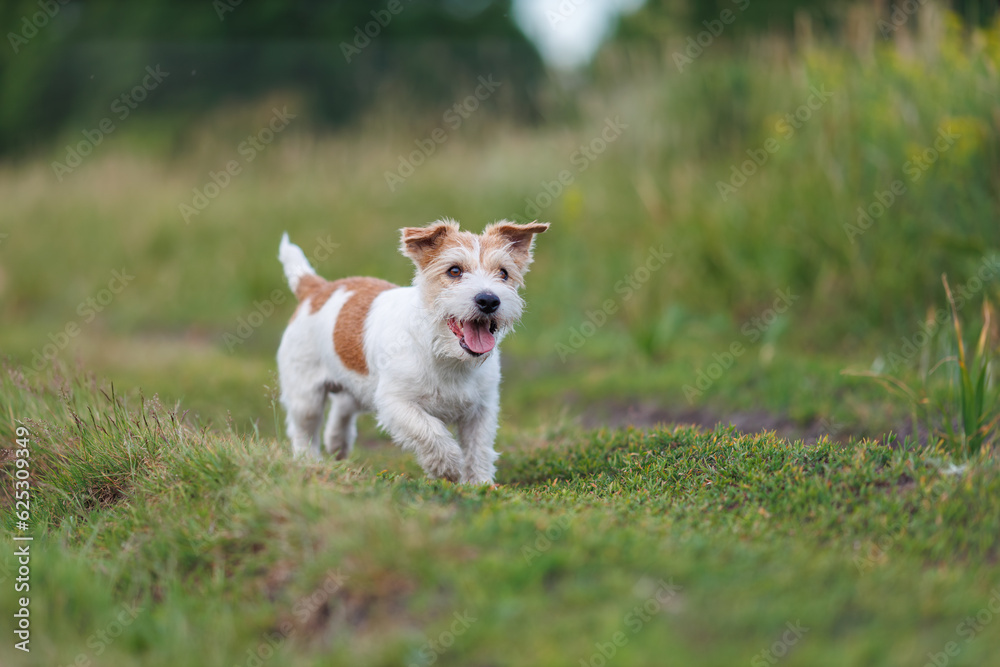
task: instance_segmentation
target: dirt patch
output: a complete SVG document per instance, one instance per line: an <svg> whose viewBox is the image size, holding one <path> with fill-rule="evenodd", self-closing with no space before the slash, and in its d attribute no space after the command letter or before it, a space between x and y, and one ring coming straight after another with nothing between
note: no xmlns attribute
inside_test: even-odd
<svg viewBox="0 0 1000 667"><path fill-rule="evenodd" d="M609 401L581 409L581 425L587 428L622 428L630 426L645 428L668 424L693 425L709 429L721 426L733 425L740 433L775 432L780 438L814 443L823 435L832 440L845 443L852 437L873 437L860 426L852 427L823 419L801 422L784 415L762 411L743 411L724 413L705 408L673 408L657 404L651 401ZM906 434L896 430L901 436Z"/></svg>

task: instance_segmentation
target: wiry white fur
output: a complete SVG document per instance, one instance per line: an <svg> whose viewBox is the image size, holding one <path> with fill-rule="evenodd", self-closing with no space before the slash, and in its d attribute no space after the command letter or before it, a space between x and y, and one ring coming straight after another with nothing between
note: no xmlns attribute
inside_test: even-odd
<svg viewBox="0 0 1000 667"><path fill-rule="evenodd" d="M284 268L286 278L293 293L297 290L299 282L304 275L315 275L315 271L311 266L302 250L296 245L291 243L286 231L281 238L278 257Z"/></svg>
<svg viewBox="0 0 1000 667"><path fill-rule="evenodd" d="M474 364L490 357L493 353L479 357L470 357L447 326L448 317L461 321L481 317L474 301L477 294L486 291L496 294L500 299L500 308L487 317L496 322L498 328L494 335L497 347L521 317L524 303L514 285L486 272L481 266L465 273L453 286L441 292L430 306L428 326L437 334L433 339L433 350L440 356L450 357ZM461 247L444 250L440 256L442 265L474 266L478 264L479 249L471 250ZM422 272L417 272L413 284L419 291L423 289L426 278Z"/></svg>
<svg viewBox="0 0 1000 667"><path fill-rule="evenodd" d="M498 348L477 357L464 350L446 323L449 316L461 320L482 317L473 301L476 295L487 289L499 296L502 305L492 315L498 326L495 336L497 346L521 315L523 303L514 286L482 270L470 270L429 304L422 293L426 278L419 270L412 286L387 290L376 296L365 322L363 339L368 371L366 376L346 369L333 348L333 333L339 311L351 294L345 289L337 290L316 314L305 302L284 333L278 352L281 400L287 411L288 432L296 455L320 456L320 423L329 396L332 405L322 441L327 452L341 458L350 453L356 437L356 415L362 411L375 411L379 425L403 448L413 452L428 475L473 484L493 483L498 455L493 448L498 424L500 365ZM301 251L284 236L279 254L293 292L301 276L312 271ZM479 260L466 250L459 248L468 267ZM457 437L447 427L455 424Z"/></svg>
<svg viewBox="0 0 1000 667"><path fill-rule="evenodd" d="M320 439L319 428L330 392L328 385L334 372L346 378L350 375L333 350L332 330L337 314L350 295L346 290L339 290L313 315L308 299L302 303L299 313L285 330L278 352L278 367L281 392L280 399L287 412L286 423L295 454L318 457L320 453ZM335 439L336 429L330 426L327 430L329 437L324 443L328 453L335 454L341 459L348 454L354 441L346 442L346 437ZM325 338L326 346L317 344Z"/></svg>

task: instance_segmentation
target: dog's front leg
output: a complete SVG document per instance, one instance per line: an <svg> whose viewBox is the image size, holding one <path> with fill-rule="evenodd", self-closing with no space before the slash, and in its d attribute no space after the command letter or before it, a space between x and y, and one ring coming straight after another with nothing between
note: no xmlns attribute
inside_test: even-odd
<svg viewBox="0 0 1000 667"><path fill-rule="evenodd" d="M461 449L443 422L429 414L413 402L397 396L381 395L376 398L378 422L403 449L413 451L416 455L418 462L428 475L457 482L462 478L462 466L463 458Z"/></svg>
<svg viewBox="0 0 1000 667"><path fill-rule="evenodd" d="M499 455L493 450L497 429L499 408L497 399L481 406L458 424L459 437L465 453L465 459L463 467L462 482L470 484L493 484L495 475L495 462Z"/></svg>

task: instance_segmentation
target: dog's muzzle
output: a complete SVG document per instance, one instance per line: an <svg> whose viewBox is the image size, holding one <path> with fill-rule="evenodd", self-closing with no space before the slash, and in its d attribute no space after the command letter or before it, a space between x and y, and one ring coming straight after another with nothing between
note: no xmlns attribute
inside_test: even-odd
<svg viewBox="0 0 1000 667"><path fill-rule="evenodd" d="M461 347L474 356L480 356L489 352L496 346L496 340L494 335L498 328L496 322L490 318L474 319L459 321L451 317L448 321L449 328L457 338Z"/></svg>

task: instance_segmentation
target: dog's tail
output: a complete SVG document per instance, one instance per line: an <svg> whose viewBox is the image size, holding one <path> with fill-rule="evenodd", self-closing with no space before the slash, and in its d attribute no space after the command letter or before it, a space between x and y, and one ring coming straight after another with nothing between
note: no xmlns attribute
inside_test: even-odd
<svg viewBox="0 0 1000 667"><path fill-rule="evenodd" d="M281 240L278 257L283 266L286 277L292 292L295 293L302 278L309 275L315 275L315 272L300 247L290 242L287 232L285 232Z"/></svg>

